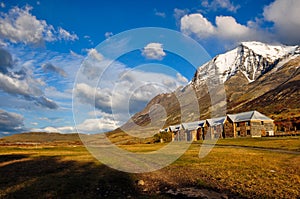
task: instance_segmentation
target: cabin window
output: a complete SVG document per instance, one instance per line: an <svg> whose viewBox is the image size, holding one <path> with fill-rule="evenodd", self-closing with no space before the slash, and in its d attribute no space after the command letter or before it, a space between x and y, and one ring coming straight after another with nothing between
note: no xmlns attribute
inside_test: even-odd
<svg viewBox="0 0 300 199"><path fill-rule="evenodd" d="M247 121L246 124L246 126L250 126L250 121Z"/></svg>
<svg viewBox="0 0 300 199"><path fill-rule="evenodd" d="M239 127L241 125L238 123L236 123L236 127Z"/></svg>
<svg viewBox="0 0 300 199"><path fill-rule="evenodd" d="M247 130L247 135L251 135L251 131L249 130Z"/></svg>
<svg viewBox="0 0 300 199"><path fill-rule="evenodd" d="M241 135L240 131L237 131L237 136L240 136Z"/></svg>
<svg viewBox="0 0 300 199"><path fill-rule="evenodd" d="M264 121L261 121L261 125L264 125Z"/></svg>

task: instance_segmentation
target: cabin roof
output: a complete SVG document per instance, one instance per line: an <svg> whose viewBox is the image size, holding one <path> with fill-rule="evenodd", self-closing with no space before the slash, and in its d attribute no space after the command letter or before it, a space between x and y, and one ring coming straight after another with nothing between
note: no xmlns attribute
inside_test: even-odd
<svg viewBox="0 0 300 199"><path fill-rule="evenodd" d="M239 122L255 120L268 121L273 121L272 119L257 111L247 111L249 112L245 112L236 114L228 114L227 116L234 122Z"/></svg>
<svg viewBox="0 0 300 199"><path fill-rule="evenodd" d="M176 131L181 129L181 125L179 124L177 125L173 125L169 126L170 130L172 131Z"/></svg>
<svg viewBox="0 0 300 199"><path fill-rule="evenodd" d="M225 116L221 117L208 119L206 120L209 125L212 126L216 126L224 123L226 117Z"/></svg>
<svg viewBox="0 0 300 199"><path fill-rule="evenodd" d="M200 120L202 121L198 121L186 123L182 123L182 128L186 130L194 130L198 128L198 127L202 127L204 125L205 121L206 120Z"/></svg>

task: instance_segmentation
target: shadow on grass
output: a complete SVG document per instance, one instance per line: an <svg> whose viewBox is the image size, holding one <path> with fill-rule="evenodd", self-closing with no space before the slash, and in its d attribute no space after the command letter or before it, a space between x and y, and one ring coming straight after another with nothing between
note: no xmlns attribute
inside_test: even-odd
<svg viewBox="0 0 300 199"><path fill-rule="evenodd" d="M114 170L104 165L98 165L92 162L86 163L82 163L74 161L63 161L59 158L55 157L41 157L28 159L26 155L2 155L0 158L0 162L19 160L16 162L12 162L0 167L0 198L126 198L138 196L139 194L135 184L133 177L129 174ZM25 157L24 161L20 160Z"/></svg>
<svg viewBox="0 0 300 199"><path fill-rule="evenodd" d="M14 154L9 154L5 155L0 155L0 163L4 163L5 162L19 160L24 158L28 158L29 157L28 155L24 155L20 154L21 155L17 154L16 155Z"/></svg>

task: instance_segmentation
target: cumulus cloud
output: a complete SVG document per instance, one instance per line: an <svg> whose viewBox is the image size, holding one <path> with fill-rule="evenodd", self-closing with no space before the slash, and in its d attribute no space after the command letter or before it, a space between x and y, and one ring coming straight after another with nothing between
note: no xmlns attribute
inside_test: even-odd
<svg viewBox="0 0 300 199"><path fill-rule="evenodd" d="M27 84L29 83L25 80L19 80L17 79L4 74L0 73L0 89L8 93L18 95L28 96L33 95L37 96L42 94L42 91L37 87L33 85Z"/></svg>
<svg viewBox="0 0 300 199"><path fill-rule="evenodd" d="M181 26L180 28L183 33L189 35L194 35L198 37L199 38L206 38L211 36L215 34L216 30L216 29L203 15L199 14L192 14L190 15L186 15L181 18L181 23L180 21Z"/></svg>
<svg viewBox="0 0 300 199"><path fill-rule="evenodd" d="M81 84L77 84L74 91L75 95L81 102L93 105L97 108L98 108L104 111L104 112L111 113L111 98L112 96L111 89L105 88L100 90L99 88L95 88L89 85L84 83L79 83Z"/></svg>
<svg viewBox="0 0 300 199"><path fill-rule="evenodd" d="M239 5L235 5L229 0L213 0L210 2L207 0L203 0L201 4L201 5L207 9L217 10L219 9L223 9L227 10L231 12L236 12L240 7Z"/></svg>
<svg viewBox="0 0 300 199"><path fill-rule="evenodd" d="M298 33L300 32L300 21L298 20L300 17L299 9L300 5L300 1L296 0L276 0L269 5L265 7L263 13L261 13L261 18L257 17L254 21L249 21L245 24L241 24L233 16L216 16L215 23L211 22L200 13L190 14L191 15L185 14L180 20L180 28L183 33L195 37L200 40L205 40L213 38L218 39L227 44L224 45L232 44L237 45L235 44L244 41L255 40L265 42L278 42L290 45L296 45L300 43L300 37ZM216 7L227 8L232 11L235 11L235 7L227 0L214 0L210 3L204 0L202 3L204 7ZM266 22L271 22L274 24L267 28L264 27Z"/></svg>
<svg viewBox="0 0 300 199"><path fill-rule="evenodd" d="M300 6L300 1L298 0L275 0L274 2L264 8L263 16L266 21L270 21L274 23L274 28L276 33L279 40L285 43L293 45L295 44L299 44L300 42L300 33L299 35L300 29L300 14L299 10Z"/></svg>
<svg viewBox="0 0 300 199"><path fill-rule="evenodd" d="M24 130L24 119L22 115L15 113L11 112L7 112L3 110L0 110L0 131L3 133L7 132L12 133L20 132Z"/></svg>
<svg viewBox="0 0 300 199"><path fill-rule="evenodd" d="M21 96L25 99L30 101L34 101L37 105L51 109L57 109L58 105L53 101L43 96L43 93L41 89L34 85L30 84L30 80L26 79L24 80L20 80L0 73L0 90L1 90L9 94L16 96Z"/></svg>
<svg viewBox="0 0 300 199"><path fill-rule="evenodd" d="M247 25L243 25L237 22L236 19L230 16L217 16L215 20L216 25L214 25L209 21L201 14L197 12L197 14L186 15L181 18L181 31L185 34L197 37L199 40L204 39L215 38L223 40L228 42L235 43L233 44L243 41L254 40L263 41L267 41L272 39L272 35L268 33L255 28L252 23L248 23Z"/></svg>
<svg viewBox="0 0 300 199"><path fill-rule="evenodd" d="M70 33L62 28L60 28L57 30L51 25L47 24L46 20L40 20L30 13L33 7L27 6L23 8L15 7L9 10L8 13L1 13L0 18L0 38L8 41L14 43L22 43L27 44L40 45L45 42L49 42L57 40L74 40L78 39L77 35Z"/></svg>
<svg viewBox="0 0 300 199"><path fill-rule="evenodd" d="M46 72L53 72L58 74L62 76L62 77L66 77L66 73L63 69L56 66L50 63L46 63L42 65L43 70Z"/></svg>
<svg viewBox="0 0 300 199"><path fill-rule="evenodd" d="M142 55L148 59L161 60L162 60L165 55L166 57L166 54L163 49L163 45L159 43L150 43L148 44L144 47L142 51Z"/></svg>
<svg viewBox="0 0 300 199"><path fill-rule="evenodd" d="M1 8L5 8L6 7L4 3L2 1L0 4Z"/></svg>
<svg viewBox="0 0 300 199"><path fill-rule="evenodd" d="M1 90L13 96L20 96L27 100L32 101L36 104L40 106L45 107L52 109L57 109L58 105L53 101L45 97L43 92L40 87L42 83L39 79L34 79L31 75L27 74L25 68L18 71L8 71L8 69L13 69L14 66L11 54L7 51L3 49L0 49L0 90Z"/></svg>
<svg viewBox="0 0 300 199"><path fill-rule="evenodd" d="M257 31L246 26L238 23L235 18L228 16L219 16L217 17L216 18L216 28L215 26L217 36L221 38L232 40L239 40L237 41L251 39L257 34Z"/></svg>

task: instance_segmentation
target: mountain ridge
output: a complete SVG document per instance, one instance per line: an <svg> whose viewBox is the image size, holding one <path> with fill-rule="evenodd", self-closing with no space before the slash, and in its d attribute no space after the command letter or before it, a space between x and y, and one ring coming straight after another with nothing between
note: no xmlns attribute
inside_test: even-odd
<svg viewBox="0 0 300 199"><path fill-rule="evenodd" d="M237 71L241 71L248 80L250 82L255 81L258 77L271 70L276 66L279 66L281 61L291 58L300 54L300 46L269 45L259 42L242 42L239 46L225 53L217 55L210 61L204 64L198 68L196 72L192 81L197 84L198 81L205 80L209 78L216 77L220 79L222 84L230 78L230 77L235 75Z"/></svg>

